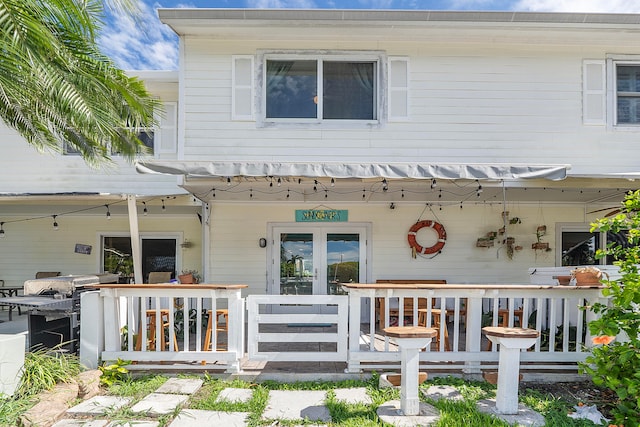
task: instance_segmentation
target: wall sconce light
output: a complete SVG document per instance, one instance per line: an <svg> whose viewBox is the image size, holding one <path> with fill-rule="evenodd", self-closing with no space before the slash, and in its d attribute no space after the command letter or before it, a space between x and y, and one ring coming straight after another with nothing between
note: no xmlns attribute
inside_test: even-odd
<svg viewBox="0 0 640 427"><path fill-rule="evenodd" d="M267 242L266 238L260 238L259 241L259 247L261 248L265 248L267 246Z"/></svg>

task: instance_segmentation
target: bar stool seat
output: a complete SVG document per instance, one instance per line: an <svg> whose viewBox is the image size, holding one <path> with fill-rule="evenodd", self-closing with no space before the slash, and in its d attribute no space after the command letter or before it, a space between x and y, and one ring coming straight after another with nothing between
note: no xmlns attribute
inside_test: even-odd
<svg viewBox="0 0 640 427"><path fill-rule="evenodd" d="M147 340L148 349L153 352L156 348L156 331L157 327L156 322L156 309L150 309L146 310L147 328L148 335ZM166 333L169 327L169 309L160 309L161 325L160 348L161 351L168 347L168 344L166 340ZM142 349L143 333L141 324L140 324L135 344L135 351L141 351ZM178 351L177 339L174 329L173 334L173 345L174 351Z"/></svg>
<svg viewBox="0 0 640 427"><path fill-rule="evenodd" d="M203 348L203 351L211 351L211 344L212 332L215 328L216 336L216 342L217 340L218 332L224 332L228 331L228 309L217 309L214 317L212 314L212 310L208 310L208 321ZM224 317L225 322L221 326L218 321L220 316ZM215 322L215 325L212 323Z"/></svg>
<svg viewBox="0 0 640 427"><path fill-rule="evenodd" d="M444 317L446 320L447 310L437 309L439 308L432 308L431 312L433 319L432 327L437 330L437 334L435 338L437 347L439 350L440 346L440 337L441 319ZM428 309L418 309L418 326L427 327L427 319ZM445 323L444 332L444 343L445 351L451 351L449 340L448 329Z"/></svg>
<svg viewBox="0 0 640 427"><path fill-rule="evenodd" d="M497 327L501 327L505 328L509 326L508 325L509 309L504 308L502 309L498 309L498 322ZM513 310L514 314L514 327L516 324L516 317L518 320L519 326L523 327L523 308L517 308ZM487 344L487 351L490 351L492 348L492 342L490 339Z"/></svg>

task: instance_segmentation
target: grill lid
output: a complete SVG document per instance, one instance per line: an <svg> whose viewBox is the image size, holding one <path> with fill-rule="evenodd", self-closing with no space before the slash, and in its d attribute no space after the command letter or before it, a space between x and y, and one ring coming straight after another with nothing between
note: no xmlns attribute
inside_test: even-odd
<svg viewBox="0 0 640 427"><path fill-rule="evenodd" d="M69 295L73 293L76 288L92 285L99 284L100 280L98 276L94 275L69 275L67 276L60 276L28 280L24 282L24 295L38 295L45 291L56 291L59 293Z"/></svg>

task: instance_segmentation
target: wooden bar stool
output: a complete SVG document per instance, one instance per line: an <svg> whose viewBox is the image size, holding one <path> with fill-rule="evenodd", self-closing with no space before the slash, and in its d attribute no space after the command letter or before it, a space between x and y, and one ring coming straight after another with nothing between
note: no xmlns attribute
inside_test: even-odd
<svg viewBox="0 0 640 427"><path fill-rule="evenodd" d="M224 331L228 331L228 309L217 309L214 317L212 314L212 310L208 310L208 322L205 337L203 348L203 351L211 351L211 344L212 332L215 327L216 335L216 342L217 340L218 332ZM225 323L220 327L218 321L220 316L224 317ZM215 325L212 323L215 322Z"/></svg>
<svg viewBox="0 0 640 427"><path fill-rule="evenodd" d="M432 308L431 311L433 322L431 327L437 330L437 334L435 338L438 350L440 347L440 336L441 320L444 314L445 320L446 318L447 311L442 309ZM418 309L418 326L427 327L427 319L428 309ZM444 332L444 343L445 351L451 351L449 340L448 329L445 323Z"/></svg>
<svg viewBox="0 0 640 427"><path fill-rule="evenodd" d="M148 349L153 352L156 348L156 309L150 309L146 311L148 337L147 340ZM169 309L160 309L161 325L160 350L162 351L169 346L168 345L166 338L169 326ZM135 351L142 351L142 335L143 337L141 322L136 339L135 346ZM178 351L177 340L174 329L173 334L173 343L174 351Z"/></svg>

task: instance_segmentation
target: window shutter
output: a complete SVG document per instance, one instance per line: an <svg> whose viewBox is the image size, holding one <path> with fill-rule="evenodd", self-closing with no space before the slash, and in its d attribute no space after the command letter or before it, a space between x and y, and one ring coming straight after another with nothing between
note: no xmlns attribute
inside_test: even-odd
<svg viewBox="0 0 640 427"><path fill-rule="evenodd" d="M395 58L389 58L388 67L389 72L388 83L388 117L389 121L405 121L409 119L409 99L408 94L409 86L409 62L408 58L403 58L397 57Z"/></svg>
<svg viewBox="0 0 640 427"><path fill-rule="evenodd" d="M253 120L253 60L253 56L233 56L232 69L232 120Z"/></svg>
<svg viewBox="0 0 640 427"><path fill-rule="evenodd" d="M590 125L606 125L606 69L604 60L583 60L583 124Z"/></svg>
<svg viewBox="0 0 640 427"><path fill-rule="evenodd" d="M160 128L158 133L156 149L160 154L175 154L177 150L177 103L173 102L168 102L163 104L164 112L159 120Z"/></svg>

